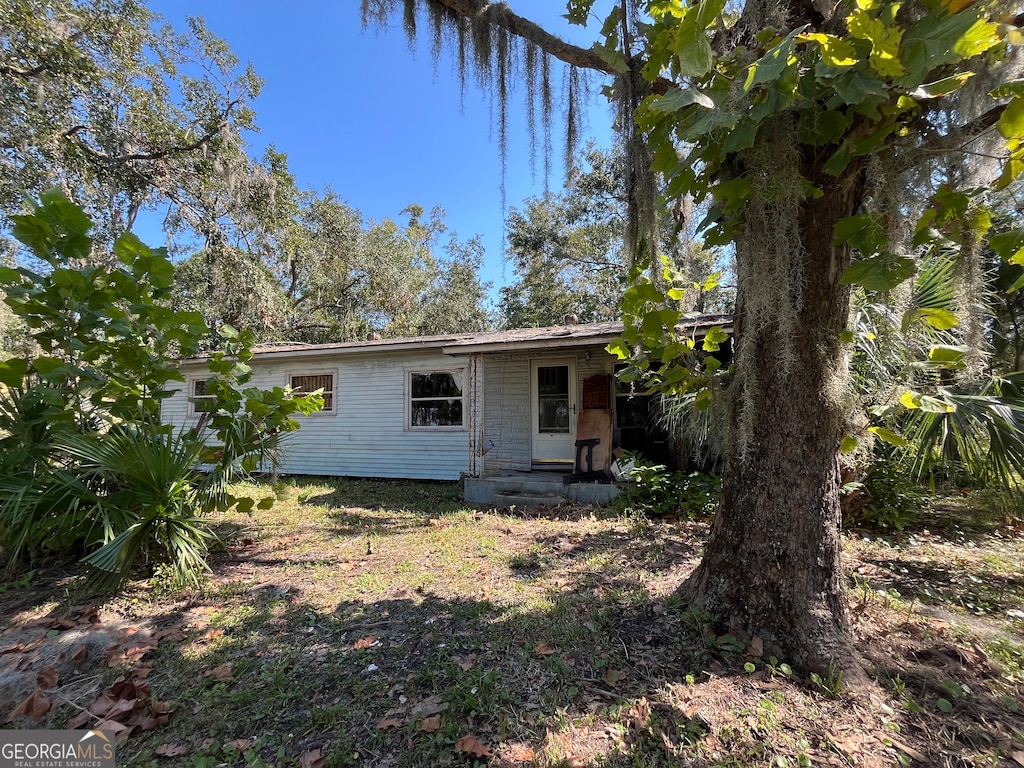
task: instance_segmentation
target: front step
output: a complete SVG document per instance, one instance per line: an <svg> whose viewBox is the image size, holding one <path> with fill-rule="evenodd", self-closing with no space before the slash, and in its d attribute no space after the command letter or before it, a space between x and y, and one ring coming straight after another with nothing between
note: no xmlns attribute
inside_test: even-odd
<svg viewBox="0 0 1024 768"><path fill-rule="evenodd" d="M464 501L475 504L496 506L502 508L514 505L521 508L535 508L541 505L556 506L568 500L591 505L608 505L620 492L618 487L612 484L592 482L583 482L566 485L562 483L562 474L551 477L532 477L526 473L515 476L498 476L479 478L465 478Z"/></svg>
<svg viewBox="0 0 1024 768"><path fill-rule="evenodd" d="M508 492L495 494L491 502L494 507L501 509L513 508L522 509L536 509L542 507L551 508L567 502L567 497L550 494L537 494Z"/></svg>

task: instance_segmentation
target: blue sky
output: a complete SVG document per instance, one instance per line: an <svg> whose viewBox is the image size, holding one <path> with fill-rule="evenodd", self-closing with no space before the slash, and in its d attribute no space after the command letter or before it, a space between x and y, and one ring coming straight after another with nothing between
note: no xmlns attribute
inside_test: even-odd
<svg viewBox="0 0 1024 768"><path fill-rule="evenodd" d="M202 16L211 30L226 40L242 62L250 62L267 84L254 105L261 133L250 138L257 156L269 142L288 154L290 166L301 187L322 189L328 185L370 219L396 218L409 203L446 208L448 226L464 240L480 234L486 250L483 279L494 282L493 293L513 278L512 269L503 264L501 174L496 122L490 99L469 82L463 101L450 57L442 58L435 71L426 38L410 51L398 18L388 31L361 28L359 2L249 0L152 0L150 7L179 29L185 29L185 16ZM513 97L506 184L506 203L518 207L526 197L543 194L543 164L531 169L529 140L521 92ZM597 30L574 29L560 16L566 11L562 0L522 0L510 4L517 12L580 43L589 44ZM611 114L596 82L584 134L609 147ZM551 189L561 187L563 121L556 117Z"/></svg>

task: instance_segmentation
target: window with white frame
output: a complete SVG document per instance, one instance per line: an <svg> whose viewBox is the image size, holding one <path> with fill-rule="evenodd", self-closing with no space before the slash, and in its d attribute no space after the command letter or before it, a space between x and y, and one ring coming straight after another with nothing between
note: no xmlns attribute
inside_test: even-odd
<svg viewBox="0 0 1024 768"><path fill-rule="evenodd" d="M207 387L213 378L202 378L196 377L190 379L188 383L189 401L189 414L195 416L213 411L216 406L216 398L212 395L206 393Z"/></svg>
<svg viewBox="0 0 1024 768"><path fill-rule="evenodd" d="M306 394L322 390L323 403L320 413L334 413L334 386L335 380L333 372L318 372L306 373L290 373L289 386L299 395Z"/></svg>
<svg viewBox="0 0 1024 768"><path fill-rule="evenodd" d="M410 371L408 384L409 402L409 428L464 428L464 369L444 370Z"/></svg>

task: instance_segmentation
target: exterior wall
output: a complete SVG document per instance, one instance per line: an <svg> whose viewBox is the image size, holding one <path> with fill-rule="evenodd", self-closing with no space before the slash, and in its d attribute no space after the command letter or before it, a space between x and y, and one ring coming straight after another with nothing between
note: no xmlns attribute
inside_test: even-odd
<svg viewBox="0 0 1024 768"><path fill-rule="evenodd" d="M585 349L485 354L483 379L484 403L482 446L486 452L483 457L483 469L484 473L507 470L529 471L531 467L532 449L532 410L530 373L532 360L575 358L577 374L577 400L581 398L582 382L595 373L612 373L613 359L601 346ZM588 350L590 354L589 361L586 356Z"/></svg>
<svg viewBox="0 0 1024 768"><path fill-rule="evenodd" d="M379 352L302 356L283 359L254 358L250 363L254 373L250 385L265 388L287 385L290 373L335 373L335 412L298 417L302 429L287 436L281 473L321 475L455 480L468 469L471 398L468 355L447 357L434 348L418 352ZM465 368L463 414L465 428L408 428L407 372L413 370L458 368ZM195 424L197 417L190 416L185 385L178 385L177 393L163 402L163 421L183 429ZM185 365L183 373L205 376L206 367Z"/></svg>

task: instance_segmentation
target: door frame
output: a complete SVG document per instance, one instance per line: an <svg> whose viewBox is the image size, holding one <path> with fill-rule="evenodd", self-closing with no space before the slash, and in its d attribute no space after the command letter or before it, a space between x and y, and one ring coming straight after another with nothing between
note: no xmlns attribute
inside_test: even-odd
<svg viewBox="0 0 1024 768"><path fill-rule="evenodd" d="M530 363L530 398L531 428L530 435L531 463L574 466L575 462L575 443L578 408L578 380L577 361L575 357L560 357L558 358L531 358ZM537 376L538 367L566 366L568 370L569 432L565 434L559 433L557 437L545 435L544 442L550 444L553 449L549 455L538 457L538 446L542 444L542 436L539 430L539 396Z"/></svg>

